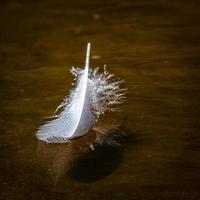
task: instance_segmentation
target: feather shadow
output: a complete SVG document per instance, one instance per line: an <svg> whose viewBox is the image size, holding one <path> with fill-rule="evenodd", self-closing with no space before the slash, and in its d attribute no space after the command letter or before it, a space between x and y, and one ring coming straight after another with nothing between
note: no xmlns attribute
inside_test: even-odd
<svg viewBox="0 0 200 200"><path fill-rule="evenodd" d="M79 157L78 159L74 160L71 166L68 171L68 174L71 179L81 182L91 183L99 180L113 173L119 166L123 158L123 153L125 148L132 143L131 136L120 127L120 128L105 126L103 127L98 127L97 137L90 146L94 146L88 151L84 154ZM101 135L99 132L100 129Z"/></svg>

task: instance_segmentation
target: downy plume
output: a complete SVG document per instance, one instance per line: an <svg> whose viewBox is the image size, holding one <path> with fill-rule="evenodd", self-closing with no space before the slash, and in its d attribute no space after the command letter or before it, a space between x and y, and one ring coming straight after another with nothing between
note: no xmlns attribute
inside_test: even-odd
<svg viewBox="0 0 200 200"><path fill-rule="evenodd" d="M126 89L120 87L122 81L115 79L114 75L107 72L105 65L103 72L99 72L99 68L89 69L90 51L90 42L87 46L85 68L83 69L71 67L73 68L70 70L76 81L76 87L70 92L69 96L65 97L62 103L57 107L56 112L60 111L59 114L55 115L53 120L40 127L36 135L38 139L44 141L48 143L64 143L70 140L87 134L90 129L94 127L95 123L99 117L108 111L118 111L118 105L122 103L125 99L125 93Z"/></svg>

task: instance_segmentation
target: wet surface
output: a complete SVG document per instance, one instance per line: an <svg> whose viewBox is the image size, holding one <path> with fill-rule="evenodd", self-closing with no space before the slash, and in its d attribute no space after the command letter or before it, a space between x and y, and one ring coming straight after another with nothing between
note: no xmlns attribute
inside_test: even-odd
<svg viewBox="0 0 200 200"><path fill-rule="evenodd" d="M200 21L199 2L194 0L190 1L145 0L139 1L126 0L122 1L60 1L50 0L34 1L10 0L0 2L0 71L1 75L0 86L1 91L0 164L0 198L5 200L40 199L54 200L59 199L153 199L183 199L195 200L199 199L200 177L200 133L199 129L200 109L200 63L199 59L200 51ZM85 49L87 41L92 42L92 66L102 66L107 63L107 69L126 81L124 85L128 88L127 100L121 113L108 114L103 121L109 124L114 120L119 123L125 118L124 127L132 140L123 143L123 148L114 148L100 147L93 151L88 147L94 139L93 133L69 144L53 145L47 145L38 141L35 136L36 129L45 122L44 117L52 115L55 109L71 87L72 77L68 70L74 65L80 66L84 65Z"/></svg>

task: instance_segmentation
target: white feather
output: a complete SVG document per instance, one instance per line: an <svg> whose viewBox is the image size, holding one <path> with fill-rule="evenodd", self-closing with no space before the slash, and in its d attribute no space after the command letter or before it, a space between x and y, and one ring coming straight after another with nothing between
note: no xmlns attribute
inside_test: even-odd
<svg viewBox="0 0 200 200"><path fill-rule="evenodd" d="M72 91L69 97L69 101L67 98L58 108L63 108L63 110L57 117L57 118L44 125L38 130L37 134L37 138L44 141L48 143L62 143L66 142L71 139L84 135L94 126L95 122L95 118L91 111L91 102L88 80L89 63L90 51L90 43L88 43L86 57L86 61L85 68L80 74L77 86L74 91Z"/></svg>
<svg viewBox="0 0 200 200"><path fill-rule="evenodd" d="M57 107L56 112L61 109L61 112L57 115L55 115L53 120L40 127L37 133L37 138L44 141L48 143L63 143L67 142L71 139L79 137L84 135L95 125L95 121L102 115L106 112L119 110L116 106L122 103L125 99L124 93L126 89L119 87L122 81L114 79L114 75L108 72L104 66L104 72L99 72L99 67L93 70L89 68L90 48L90 44L88 43L86 56L85 69L73 68L72 67L71 72L77 79L77 83L75 89L71 91L69 97L65 98L63 102Z"/></svg>

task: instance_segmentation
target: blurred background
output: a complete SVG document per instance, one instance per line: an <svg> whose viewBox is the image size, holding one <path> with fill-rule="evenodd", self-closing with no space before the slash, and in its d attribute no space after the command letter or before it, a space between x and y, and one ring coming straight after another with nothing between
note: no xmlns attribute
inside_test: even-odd
<svg viewBox="0 0 200 200"><path fill-rule="evenodd" d="M0 198L6 200L34 200L81 199L85 200L96 199L140 199L150 200L163 199L198 200L200 184L200 133L199 129L200 119L200 20L200 9L198 0L83 0L72 1L66 0L0 0L0 84L1 94L0 102L1 108L0 117ZM88 147L92 140L90 135L69 144L56 145L46 145L36 139L35 134L38 128L47 120L43 117L51 116L58 105L71 88L72 77L69 70L72 66L84 66L85 52L87 41L92 43L92 53L91 65L102 67L106 64L108 70L124 80L124 86L128 89L126 102L122 112L109 114L102 119L103 123L111 123L114 119L119 123L124 119L124 130L131 139L123 143L123 148L115 150L109 149L103 149L92 152Z"/></svg>

